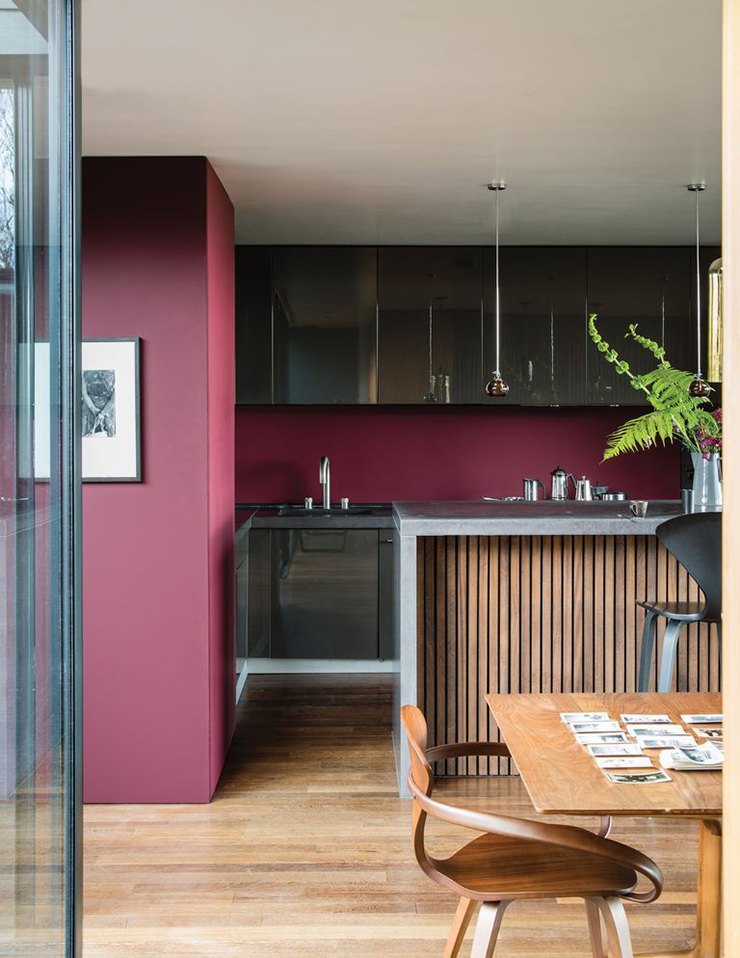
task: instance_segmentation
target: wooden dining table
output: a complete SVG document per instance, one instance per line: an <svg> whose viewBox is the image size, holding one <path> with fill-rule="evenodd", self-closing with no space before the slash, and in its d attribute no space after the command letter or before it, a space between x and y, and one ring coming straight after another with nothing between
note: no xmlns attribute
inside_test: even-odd
<svg viewBox="0 0 740 958"><path fill-rule="evenodd" d="M696 945L687 951L653 953L649 958L720 958L721 928L722 773L709 771L678 772L670 769L668 783L617 784L610 781L584 746L577 743L567 724L560 719L560 712L606 711L611 719L619 721L621 713L668 714L672 721L682 725L681 714L721 713L721 695L714 693L564 693L560 694L489 694L485 698L504 741L507 745L536 811L546 815L673 817L697 820L699 829ZM659 750L646 751L659 769Z"/></svg>

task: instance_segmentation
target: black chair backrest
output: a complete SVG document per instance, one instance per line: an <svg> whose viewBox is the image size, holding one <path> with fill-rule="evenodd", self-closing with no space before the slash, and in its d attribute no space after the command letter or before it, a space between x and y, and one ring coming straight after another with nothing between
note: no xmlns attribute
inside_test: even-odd
<svg viewBox="0 0 740 958"><path fill-rule="evenodd" d="M705 617L715 621L720 620L721 608L721 540L722 518L720 513L694 513L667 520L656 528L656 537L676 559L680 562L699 585L706 597Z"/></svg>

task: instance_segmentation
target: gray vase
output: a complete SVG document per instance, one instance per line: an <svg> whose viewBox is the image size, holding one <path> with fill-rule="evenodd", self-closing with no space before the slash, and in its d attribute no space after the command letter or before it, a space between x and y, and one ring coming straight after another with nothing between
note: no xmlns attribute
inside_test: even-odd
<svg viewBox="0 0 740 958"><path fill-rule="evenodd" d="M692 460L694 467L694 476L693 489L694 493L693 506L694 512L722 511L722 489L720 456L713 454L705 459L701 454L691 452Z"/></svg>

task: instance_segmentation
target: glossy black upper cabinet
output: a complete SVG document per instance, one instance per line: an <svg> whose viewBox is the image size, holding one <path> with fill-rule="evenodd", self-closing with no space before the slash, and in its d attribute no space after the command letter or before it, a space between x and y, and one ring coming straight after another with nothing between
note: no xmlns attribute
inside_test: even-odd
<svg viewBox="0 0 740 958"><path fill-rule="evenodd" d="M490 247L236 247L236 297L237 403L251 404L518 405L643 405L643 396L607 363L587 335L588 312L597 312L599 332L638 374L654 368L654 358L624 334L635 322L640 332L664 345L670 362L679 369L696 369L695 298L696 269L692 247L501 247L500 252L500 369L511 390L503 400L487 397L485 386L495 368L496 309L495 250ZM706 340L707 268L720 251L702 248L703 336Z"/></svg>
<svg viewBox="0 0 740 958"><path fill-rule="evenodd" d="M378 249L378 402L385 404L427 404L432 405L476 403L481 401L481 250L476 248L389 247Z"/></svg>
<svg viewBox="0 0 740 958"><path fill-rule="evenodd" d="M588 310L597 314L597 326L601 335L629 364L633 373L642 374L656 366L655 358L626 335L630 324L637 324L638 332L665 346L668 361L678 368L691 369L695 363L695 350L691 350L691 286L693 255L688 247L597 247L588 249ZM629 376L618 374L589 341L587 372L588 402L594 404L642 405L644 400L640 392L631 387Z"/></svg>
<svg viewBox="0 0 740 958"><path fill-rule="evenodd" d="M374 248L348 247L298 247L273 249L274 402L290 404L363 404L376 402L376 252Z"/></svg>
<svg viewBox="0 0 740 958"><path fill-rule="evenodd" d="M236 360L236 403L241 404L270 404L273 400L272 347L272 252L269 248L237 246L235 262L235 297L236 317L235 338Z"/></svg>
<svg viewBox="0 0 740 958"><path fill-rule="evenodd" d="M585 380L586 358L586 251L582 247L503 247L499 255L499 280L501 308L500 329L500 372L511 389L507 397L491 399L483 394L481 401L494 405L517 404L536 405L583 404L586 400ZM487 248L484 253L484 379L489 379L495 367L496 307L495 250Z"/></svg>

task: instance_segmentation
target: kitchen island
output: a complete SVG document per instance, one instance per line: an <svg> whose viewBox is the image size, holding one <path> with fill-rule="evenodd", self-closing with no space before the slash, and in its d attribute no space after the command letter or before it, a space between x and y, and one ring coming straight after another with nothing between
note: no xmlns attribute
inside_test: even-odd
<svg viewBox="0 0 740 958"><path fill-rule="evenodd" d="M483 700L487 693L526 692L617 692L634 690L644 614L635 601L646 598L699 600L699 588L659 543L654 534L658 524L681 513L676 501L651 501L646 518L634 518L627 502L400 502L394 503L396 588L394 641L397 666L394 741L401 794L406 794L408 755L397 724L400 705L415 702L426 712L431 744L498 737ZM688 691L713 691L719 689L719 649L715 628L697 624L687 627L679 645L676 688ZM460 758L439 766L441 774L507 774L512 770L507 759Z"/></svg>

